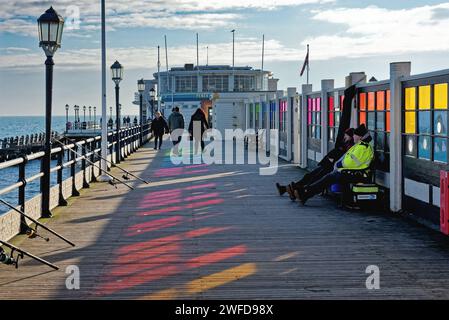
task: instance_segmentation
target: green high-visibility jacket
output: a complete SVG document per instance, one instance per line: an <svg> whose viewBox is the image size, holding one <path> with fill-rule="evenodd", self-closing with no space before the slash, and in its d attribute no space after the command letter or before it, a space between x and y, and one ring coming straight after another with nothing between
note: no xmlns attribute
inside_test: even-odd
<svg viewBox="0 0 449 320"><path fill-rule="evenodd" d="M370 165L374 158L374 151L372 146L368 143L362 141L352 147L345 155L342 162L342 168L339 168L339 171L346 170L363 170L368 169Z"/></svg>

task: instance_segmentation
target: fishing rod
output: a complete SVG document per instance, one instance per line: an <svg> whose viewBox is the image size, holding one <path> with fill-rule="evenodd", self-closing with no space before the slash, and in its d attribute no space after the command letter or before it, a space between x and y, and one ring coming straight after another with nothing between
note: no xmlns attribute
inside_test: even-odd
<svg viewBox="0 0 449 320"><path fill-rule="evenodd" d="M49 239L45 238L41 236L37 233L37 228L40 227L45 230L49 232L67 243L74 247L75 247L75 244L64 237L55 231L36 220L7 202L1 199L0 198L0 202L11 209L15 211L27 219L31 221L37 225L34 229L30 227L26 226L29 228L26 232L28 236L32 239L38 237L43 239L47 241L48 243Z"/></svg>
<svg viewBox="0 0 449 320"><path fill-rule="evenodd" d="M9 255L5 253L4 249L0 247L0 263L7 265L13 265L17 270L19 266L19 260L24 258L25 255L31 258L56 270L59 270L59 267L41 258L34 255L15 246L9 243L0 240L0 244L7 247L11 249L11 251ZM18 253L16 257L13 256L16 251Z"/></svg>
<svg viewBox="0 0 449 320"><path fill-rule="evenodd" d="M137 176L131 172L127 170L103 157L97 151L93 150L90 150L95 154L101 159L105 161L111 165L112 166L116 167L120 170L125 173L122 177L125 180L129 180L128 174L129 175L133 177L146 184L149 184L149 182ZM65 137L67 140L71 142L76 144L76 141L67 137ZM81 147L85 150L88 150L86 145Z"/></svg>
<svg viewBox="0 0 449 320"><path fill-rule="evenodd" d="M134 190L134 188L125 182L114 176L93 162L89 160L85 156L80 154L71 148L69 147L59 140L55 138L51 139L56 142L70 151L76 155L84 158L84 160L93 166L97 168L113 179L124 185L130 189L130 190ZM109 185L110 184L116 188L117 188L113 181L109 181Z"/></svg>

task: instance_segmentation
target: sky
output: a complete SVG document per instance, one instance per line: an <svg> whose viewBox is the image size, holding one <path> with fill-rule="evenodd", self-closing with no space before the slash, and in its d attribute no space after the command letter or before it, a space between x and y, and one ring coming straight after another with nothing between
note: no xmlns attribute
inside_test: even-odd
<svg viewBox="0 0 449 320"><path fill-rule="evenodd" d="M139 78L149 79L157 69L157 46L161 46L161 63L165 69L164 34L168 40L168 60L170 67L196 62L196 32L200 35L200 64L206 64L206 47L209 46L209 64L232 64L232 29L236 30L236 65L261 68L262 35L265 35L265 69L273 72L274 77L279 79L279 89L301 86L306 80L299 75L306 52L306 46L310 43L310 80L315 90L319 90L321 79L334 79L337 87L343 86L345 76L352 72L365 71L369 77L374 76L379 80L388 79L390 62L411 61L413 75L448 68L449 39L449 1L385 0L136 0L106 0L107 18L107 67L117 60L125 66L125 74L121 86L121 101L125 114L138 114L138 107L132 104ZM45 115L45 84L44 53L38 46L36 19L51 6L66 20L61 49L55 54L53 115L65 115L65 104L101 107L100 0L0 0L0 116L13 115ZM114 105L114 86L108 69L107 107Z"/></svg>

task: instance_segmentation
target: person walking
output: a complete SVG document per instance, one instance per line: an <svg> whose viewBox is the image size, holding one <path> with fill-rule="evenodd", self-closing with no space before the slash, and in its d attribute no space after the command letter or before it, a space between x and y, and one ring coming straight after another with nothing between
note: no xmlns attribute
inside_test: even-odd
<svg viewBox="0 0 449 320"><path fill-rule="evenodd" d="M171 135L174 131L179 129L184 130L185 126L184 116L180 113L179 107L174 107L172 113L169 117L168 122L168 124ZM178 155L178 145L181 141L182 137L182 135L180 135L176 137L172 137L172 141L175 148L174 153L174 154Z"/></svg>
<svg viewBox="0 0 449 320"><path fill-rule="evenodd" d="M205 114L201 108L198 108L192 116L191 119L188 130L190 135L191 139L195 139L195 154L199 153L198 152L198 147L199 141L201 144L201 151L203 152L205 146L204 142L202 138L204 133L209 127Z"/></svg>
<svg viewBox="0 0 449 320"><path fill-rule="evenodd" d="M168 127L167 123L159 111L155 113L156 118L152 121L151 126L151 130L155 138L155 145L154 149L156 150L158 149L160 150L162 145L164 133L168 133L169 128Z"/></svg>

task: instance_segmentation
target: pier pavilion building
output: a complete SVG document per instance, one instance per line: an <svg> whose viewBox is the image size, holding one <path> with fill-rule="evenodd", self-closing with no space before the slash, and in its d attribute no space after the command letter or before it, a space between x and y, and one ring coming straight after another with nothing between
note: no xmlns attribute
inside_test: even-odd
<svg viewBox="0 0 449 320"><path fill-rule="evenodd" d="M243 67L234 67L227 65L218 65L196 66L192 64L186 64L182 67L173 67L167 72L154 73L154 79L146 80L147 86L144 95L146 114L150 114L151 103L147 103L149 99L149 89L159 87L159 97L160 101L155 104L160 106L160 110L164 116L168 117L173 107L179 107L187 124L191 116L197 108L202 108L208 118L210 125L219 130L242 128L246 127L246 120L245 101L269 92L276 93L278 79L274 79L271 72L254 68L249 66ZM139 104L139 95L136 94L135 104Z"/></svg>

